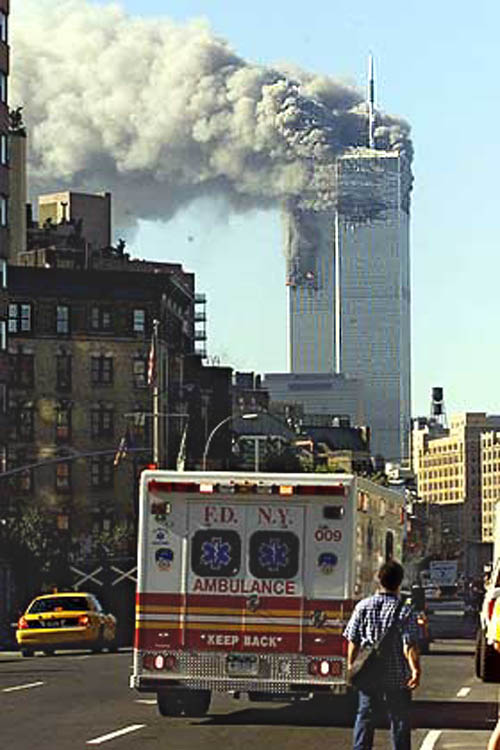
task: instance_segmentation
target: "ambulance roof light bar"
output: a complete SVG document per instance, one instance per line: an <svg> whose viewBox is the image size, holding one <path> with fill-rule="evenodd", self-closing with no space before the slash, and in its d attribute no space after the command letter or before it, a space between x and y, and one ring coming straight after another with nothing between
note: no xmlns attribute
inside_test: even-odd
<svg viewBox="0 0 500 750"><path fill-rule="evenodd" d="M265 485L252 483L247 481L239 483L233 482L229 484L220 484L216 482L178 482L150 479L147 486L149 492L180 493L209 494L275 494L287 497L295 495L304 496L346 496L346 489L343 484L327 485L299 484L295 485L274 483Z"/></svg>

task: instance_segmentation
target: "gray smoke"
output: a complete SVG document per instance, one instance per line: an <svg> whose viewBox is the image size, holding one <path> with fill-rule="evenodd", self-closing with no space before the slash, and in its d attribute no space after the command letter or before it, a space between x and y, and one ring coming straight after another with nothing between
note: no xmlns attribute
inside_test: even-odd
<svg viewBox="0 0 500 750"><path fill-rule="evenodd" d="M166 19L131 18L116 4L97 7L87 0L25 0L12 12L12 47L13 53L11 106L22 105L29 134L29 175L32 194L70 187L89 190L106 189L114 193L115 223L132 225L140 218L170 219L178 209L201 196L221 196L236 210L272 205L299 197L313 210L336 205L337 197L331 167L336 157L353 147L367 145L367 121L363 93L333 79L294 69L293 75L283 69L254 65L242 59L201 20L181 26ZM408 124L401 120L378 112L376 136L379 147L400 149L406 156L408 171L412 153Z"/></svg>

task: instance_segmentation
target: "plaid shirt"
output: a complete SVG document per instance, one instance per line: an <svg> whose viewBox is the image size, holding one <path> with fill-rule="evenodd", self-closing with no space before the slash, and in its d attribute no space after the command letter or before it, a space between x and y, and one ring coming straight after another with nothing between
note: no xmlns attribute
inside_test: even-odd
<svg viewBox="0 0 500 750"><path fill-rule="evenodd" d="M396 594L381 592L362 600L357 604L345 629L343 634L346 639L362 648L374 645L380 639L391 624L399 598ZM391 640L391 646L385 671L380 677L381 688L390 689L404 688L410 676L410 671L408 663L403 653L403 644L407 646L418 643L418 628L415 614L411 606L403 605L399 614L396 632Z"/></svg>

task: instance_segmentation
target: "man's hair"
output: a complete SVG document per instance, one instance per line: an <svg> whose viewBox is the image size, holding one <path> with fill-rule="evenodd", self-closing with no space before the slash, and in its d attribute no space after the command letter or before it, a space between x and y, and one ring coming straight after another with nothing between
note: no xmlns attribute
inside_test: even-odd
<svg viewBox="0 0 500 750"><path fill-rule="evenodd" d="M390 591L395 591L400 585L404 576L404 569L396 560L389 560L381 566L378 572L378 578L383 588L384 588Z"/></svg>

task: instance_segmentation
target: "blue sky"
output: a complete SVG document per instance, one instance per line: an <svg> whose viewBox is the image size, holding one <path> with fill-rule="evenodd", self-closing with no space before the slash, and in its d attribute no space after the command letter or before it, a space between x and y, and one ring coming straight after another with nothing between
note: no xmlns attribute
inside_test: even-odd
<svg viewBox="0 0 500 750"><path fill-rule="evenodd" d="M286 0L238 2L231 0L121 0L120 4L132 15L165 15L181 23L196 16L207 18L214 32L228 40L237 53L256 63L291 62L307 69L346 79L364 88L367 53L372 50L376 64L377 107L410 121L415 150L411 240L412 286L413 414L428 414L431 386L444 386L447 414L463 410L500 412L497 372L500 368L500 350L497 344L498 306L498 201L496 185L499 111L497 32L500 21L499 5L489 1L465 6L446 0L439 3L423 0L413 7L391 0L381 3L341 0L308 4ZM144 222L131 247L135 255L179 262L196 274L198 290L208 295L208 350L225 364L261 372L286 370L284 261L281 252L281 225L276 211L228 214L221 205L195 204L166 224Z"/></svg>

